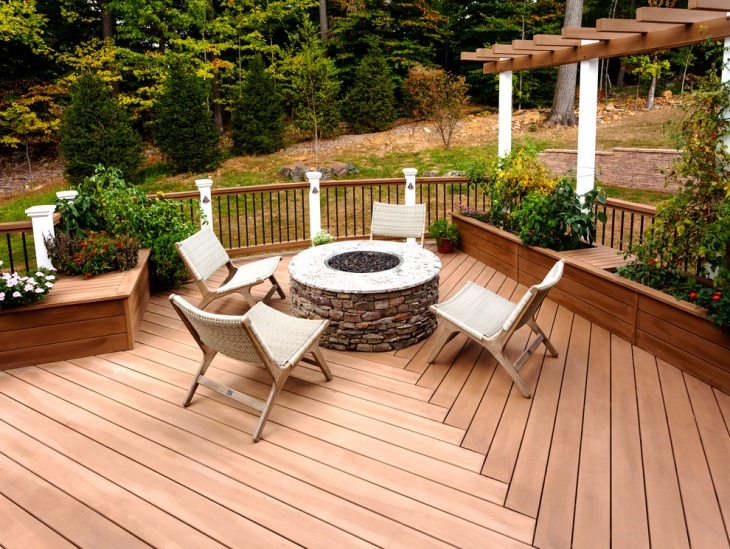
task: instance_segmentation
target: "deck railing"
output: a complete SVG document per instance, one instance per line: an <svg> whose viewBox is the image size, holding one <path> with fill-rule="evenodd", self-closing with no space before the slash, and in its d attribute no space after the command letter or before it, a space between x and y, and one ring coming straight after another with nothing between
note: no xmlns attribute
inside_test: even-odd
<svg viewBox="0 0 730 549"><path fill-rule="evenodd" d="M307 246L311 237L310 204L312 187L307 181L242 187L207 189L207 194L201 190L164 194L165 199L178 201L181 209L197 226L201 221L201 206L210 207L212 227L231 255L245 255ZM339 239L362 238L369 234L372 203L376 201L399 204L405 203L406 178L318 181L320 226ZM420 177L415 184L415 201L427 204L427 224L458 210L460 204L469 208L487 210L488 198L465 177ZM597 204L595 208L608 214L606 223L597 223L597 243L625 251L631 244L642 241L644 232L657 213L654 207L608 198L605 205ZM25 222L0 223L0 258L4 263L3 268L30 270L34 263L34 246L30 220ZM55 214L55 223L60 218Z"/></svg>

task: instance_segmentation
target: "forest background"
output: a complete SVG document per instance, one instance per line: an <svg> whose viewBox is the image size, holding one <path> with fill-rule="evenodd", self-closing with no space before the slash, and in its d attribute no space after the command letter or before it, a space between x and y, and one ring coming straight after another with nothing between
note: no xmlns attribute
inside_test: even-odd
<svg viewBox="0 0 730 549"><path fill-rule="evenodd" d="M445 74L463 78L471 101L485 106L496 105L498 78L482 74L481 64L459 62L461 52L540 34L558 34L564 23L567 2L556 0L332 0L67 0L1 0L0 13L0 153L24 148L30 165L32 151L56 150L63 115L73 100L70 91L81 74L92 73L107 84L113 98L129 115L135 130L147 143L161 139L154 131L163 94L178 85L169 76L187 74L203 82L207 108L220 135L236 124L235 109L255 68L251 61L260 57L266 75L280 94L288 128L311 132L311 122L315 124L314 138L346 131L361 133L354 123L347 124L348 98L358 85L358 70L366 57L376 51L394 99L391 111L371 118L392 119L415 112L403 85L414 67L443 69ZM548 107L553 99L557 68L518 72L514 101L521 107ZM703 74L709 65L702 53L702 45L691 50L684 48L662 54L662 79L679 81L689 74ZM661 0L600 1L584 0L582 22L586 27L603 17L632 18L638 6L666 4ZM622 77L637 79L658 63L656 58L615 60L605 66L602 88L621 83ZM306 79L313 76L317 81L330 80L334 85L307 96ZM320 114L311 117L312 101L320 100ZM687 7L680 0L667 7Z"/></svg>

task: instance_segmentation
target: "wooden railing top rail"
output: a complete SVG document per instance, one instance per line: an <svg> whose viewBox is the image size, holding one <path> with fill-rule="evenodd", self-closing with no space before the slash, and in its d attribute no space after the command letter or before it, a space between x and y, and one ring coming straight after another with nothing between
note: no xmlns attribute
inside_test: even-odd
<svg viewBox="0 0 730 549"><path fill-rule="evenodd" d="M0 234L11 234L25 232L32 232L32 221L30 219L22 221L6 222L0 223ZM61 218L61 213L55 212L53 215L53 221L54 225L58 224Z"/></svg>
<svg viewBox="0 0 730 549"><path fill-rule="evenodd" d="M607 198L605 205L612 207L618 210L622 210L631 213L636 213L653 216L656 215L657 211L655 206L636 203L628 201L612 198Z"/></svg>

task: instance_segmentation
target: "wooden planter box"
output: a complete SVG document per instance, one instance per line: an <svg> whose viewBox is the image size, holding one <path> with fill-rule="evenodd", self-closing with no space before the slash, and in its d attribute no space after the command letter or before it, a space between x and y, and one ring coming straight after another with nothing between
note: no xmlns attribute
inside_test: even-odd
<svg viewBox="0 0 730 549"><path fill-rule="evenodd" d="M149 270L148 266L149 250L140 250L138 266L130 271L105 273L87 280L80 277L60 277L47 297L41 302L0 312L0 370L36 364L132 349L150 294Z"/></svg>
<svg viewBox="0 0 730 549"><path fill-rule="evenodd" d="M488 265L527 286L540 282L557 259L565 259L564 275L560 282L550 293L550 299L675 366L689 373L730 395L730 336L712 325L705 315L693 305L563 254L547 249L522 245L519 237L460 214L453 214L453 220L460 228L462 250Z"/></svg>

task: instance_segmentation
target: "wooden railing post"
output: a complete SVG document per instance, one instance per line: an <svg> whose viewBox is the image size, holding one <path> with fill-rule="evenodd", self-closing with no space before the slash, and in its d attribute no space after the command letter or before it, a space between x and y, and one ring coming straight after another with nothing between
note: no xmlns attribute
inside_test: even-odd
<svg viewBox="0 0 730 549"><path fill-rule="evenodd" d="M200 200L201 216L200 220L201 228L208 224L212 229L213 223L211 189L213 182L211 179L200 179L195 181L200 193Z"/></svg>
<svg viewBox="0 0 730 549"><path fill-rule="evenodd" d="M35 251L36 255L36 263L38 268L45 268L52 269L53 266L48 254L44 239L47 237L53 238L55 235L55 231L53 219L53 214L56 208L56 205L38 205L25 210L25 213L31 218L33 230Z"/></svg>
<svg viewBox="0 0 730 549"><path fill-rule="evenodd" d="M405 189L405 205L416 205L416 175L418 170L414 168L404 168L403 171L406 180ZM407 238L405 242L412 243L416 243L416 238Z"/></svg>
<svg viewBox="0 0 730 549"><path fill-rule="evenodd" d="M314 171L315 172L305 172L310 185L309 200L310 234L310 238L313 238L321 229L320 195L320 182L322 177L322 173Z"/></svg>

